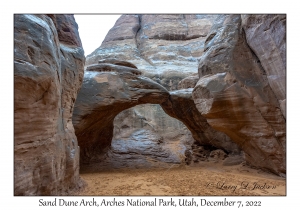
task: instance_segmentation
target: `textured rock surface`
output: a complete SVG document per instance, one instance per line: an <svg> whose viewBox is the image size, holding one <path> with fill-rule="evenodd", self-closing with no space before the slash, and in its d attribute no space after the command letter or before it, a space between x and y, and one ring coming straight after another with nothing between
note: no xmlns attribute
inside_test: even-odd
<svg viewBox="0 0 300 210"><path fill-rule="evenodd" d="M194 73L196 74L192 74L192 75L185 78L178 83L178 89L183 89L194 88L196 85L199 79L198 73Z"/></svg>
<svg viewBox="0 0 300 210"><path fill-rule="evenodd" d="M166 114L159 104L142 104L129 109L122 112L115 118L114 123L114 137L118 138L122 136L127 133L137 129L144 129L149 130L155 133L163 138L169 139L178 135L184 135L188 130L184 124L180 121L173 118Z"/></svg>
<svg viewBox="0 0 300 210"><path fill-rule="evenodd" d="M204 50L204 42L213 22L217 15L122 15L107 35L101 46L88 56L86 65L96 64L100 60L125 60L130 62L137 66L144 76L148 77L162 85L168 90L172 90L193 88L199 79L197 72L198 61ZM192 99L191 90L183 97L177 96L175 92L170 95L170 100L163 105L165 110L169 115L182 121L192 132L194 138L205 145L215 144L218 148L222 148L229 152L237 152L239 149L236 144L232 142L228 136L216 131L209 126L206 121L198 112ZM176 124L175 120L166 123L167 116L165 112L151 121L156 125L169 124ZM159 105L144 105L144 109L151 110ZM183 132L183 126L180 128L175 127L172 129ZM186 118L183 113L191 113ZM183 90L179 95L185 95Z"/></svg>
<svg viewBox="0 0 300 210"><path fill-rule="evenodd" d="M209 158L212 159L217 162L217 161L222 160L223 160L229 156L222 150L218 149L219 150L214 150L210 152Z"/></svg>
<svg viewBox="0 0 300 210"><path fill-rule="evenodd" d="M279 101L281 110L283 115L286 116L286 15L242 15L242 26L245 31L247 43L251 48L260 61L262 66L266 73L270 87L271 87L278 101Z"/></svg>
<svg viewBox="0 0 300 210"><path fill-rule="evenodd" d="M73 118L73 122L81 149L81 156L82 163L97 161L103 159L102 155L110 145L113 137L113 128L115 123L115 136L120 134L121 136L128 132L128 136L132 135L135 128L144 128L144 124L140 125L139 123L144 123L148 130L154 130L158 136L169 139L177 139L176 135L183 134L186 130L182 124L174 120L166 118L162 110L156 113L157 118L153 116L151 120L146 120L145 112L136 117L145 118L142 122L131 122L133 117L129 117L130 113L122 117L119 117L119 122L113 123L116 116L122 111L140 104L144 104L148 103L155 104L160 104L167 114L181 121L191 132L194 139L205 145L212 145L217 148L221 148L229 152L238 153L239 149L237 145L231 141L228 136L211 128L205 119L201 116L193 102L192 95L192 89L186 89L169 93L164 87L146 77L139 75L139 70L123 66L103 63L105 64L89 65L84 76L83 85L78 95L75 106ZM150 107L156 109L156 105L143 105L145 109L150 115L155 111L148 108ZM137 112L134 108L131 112Z"/></svg>
<svg viewBox="0 0 300 210"><path fill-rule="evenodd" d="M186 151L191 150L191 146L194 142L191 132L187 128L182 122L171 117L165 114L164 110L158 104L142 104L129 109L125 110L118 114L114 120L114 135L112 141L111 148L105 156L108 158L100 162L101 166L108 165L112 168L121 167L123 166L145 168L156 167L170 167L175 164L185 164Z"/></svg>
<svg viewBox="0 0 300 210"><path fill-rule="evenodd" d="M117 169L126 167L127 168L153 168L151 167L159 168L164 167L168 168L175 165L185 164L185 152L190 146L194 140L191 135L178 133L173 135L172 138L166 138L167 135L162 136L158 133L150 129L137 129L131 130L127 128L127 132L113 137L111 144L107 152L98 155L102 158L97 167L104 169ZM114 119L118 120L118 116Z"/></svg>
<svg viewBox="0 0 300 210"><path fill-rule="evenodd" d="M86 65L97 64L99 60L106 59L115 59L128 61L132 63L140 69L144 75L161 84L169 90L176 90L179 81L193 73L196 73L198 64L197 59L202 55L204 48L204 41L206 36L209 31L213 21L217 15L122 15L117 21L113 27L108 33L101 46L92 53L88 55Z"/></svg>
<svg viewBox="0 0 300 210"><path fill-rule="evenodd" d="M84 75L83 85L78 95L75 106L73 118L73 122L78 140L81 150L81 163L88 162L100 159L96 156L101 154L106 147L110 145L113 134L113 121L116 115L124 110L139 104L148 103L160 103L168 98L168 92L165 88L148 78L138 75L138 70L134 68L110 64L98 64L88 68ZM89 71L90 68L94 71Z"/></svg>
<svg viewBox="0 0 300 210"><path fill-rule="evenodd" d="M138 68L133 64L129 62L125 61L121 61L117 59L103 59L98 61L99 64L103 63L107 63L117 65L125 66L133 68L137 68L136 69Z"/></svg>
<svg viewBox="0 0 300 210"><path fill-rule="evenodd" d="M232 140L238 144L245 153L246 159L252 165L269 170L277 174L282 174L286 172L285 157L286 133L285 119L281 111L280 104L269 82L266 72L260 61L251 50L247 44L245 34L241 27L242 21L240 15L220 15L216 20L205 42L205 52L201 58L199 65L198 71L200 79L193 91L193 98L198 109L212 127L227 134Z"/></svg>
<svg viewBox="0 0 300 210"><path fill-rule="evenodd" d="M78 32L78 27L72 15L15 15L14 20L14 195L53 195L64 194L78 186L79 178L79 150L71 119L73 108L77 93L82 81L85 58Z"/></svg>
<svg viewBox="0 0 300 210"><path fill-rule="evenodd" d="M194 139L202 145L213 146L213 147L223 149L231 153L239 153L240 149L227 135L214 129L208 124L206 119L200 114L195 105L192 97L192 93L193 89L191 88L189 89L184 89L170 92L170 96L168 101L163 102L161 105L167 114L179 120L185 124L187 128L191 131Z"/></svg>

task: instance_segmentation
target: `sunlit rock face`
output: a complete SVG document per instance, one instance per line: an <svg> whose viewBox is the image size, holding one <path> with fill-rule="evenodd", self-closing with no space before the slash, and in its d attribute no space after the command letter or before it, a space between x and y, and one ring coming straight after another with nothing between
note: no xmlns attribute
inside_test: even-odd
<svg viewBox="0 0 300 210"><path fill-rule="evenodd" d="M70 190L77 189L79 182L79 149L71 119L74 104L77 94L82 82L85 58L78 32L78 28L73 15L14 15L14 22L14 195L54 195L67 194Z"/></svg>
<svg viewBox="0 0 300 210"><path fill-rule="evenodd" d="M266 26L260 22L252 21L253 17L245 16L243 26L241 15L219 15L216 19L211 29L205 42L205 52L200 59L198 68L199 80L193 91L193 98L198 110L207 120L212 127L227 134L232 140L238 144L245 153L247 161L252 165L269 170L277 174L282 175L286 172L286 126L282 103L285 97L285 90L282 82L285 74L283 66L285 59L282 59L285 53L280 53L279 49L283 49L285 45L283 26L285 21L284 17L266 17ZM272 30L275 24L279 25L280 36L273 41L272 31L263 32L262 26L267 28L268 22ZM266 43L256 44L254 33L265 33ZM268 64L277 61L280 65L274 69ZM263 17L256 17L264 23ZM270 45L270 49L266 50L266 45ZM253 50L248 46L247 42L252 46ZM281 44L276 44L276 39ZM279 31L273 30L276 34ZM259 27L254 26L257 23ZM270 21L270 18L275 21ZM271 50L270 55L268 50Z"/></svg>

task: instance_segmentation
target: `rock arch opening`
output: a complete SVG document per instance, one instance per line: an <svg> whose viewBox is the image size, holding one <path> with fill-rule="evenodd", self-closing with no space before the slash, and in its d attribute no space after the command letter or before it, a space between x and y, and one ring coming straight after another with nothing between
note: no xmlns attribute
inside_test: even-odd
<svg viewBox="0 0 300 210"><path fill-rule="evenodd" d="M172 125L172 129L169 133L174 135L184 124L191 133L192 137L199 143L199 145L222 149L229 153L238 153L240 149L226 134L216 131L208 124L206 120L198 111L192 99L192 88L173 91L168 91L166 88L150 79L139 74L139 70L134 68L106 63L102 64L101 63L88 66L84 75L83 84L79 92L75 105L73 115L73 122L80 149L80 161L81 165L94 162L101 162L103 159L103 153L106 153L112 141L114 132L114 118L121 112L127 109L143 104L160 104L158 105L150 105L154 107L161 106L159 113L166 113L164 116L168 115L182 122L176 126ZM153 123L144 121L149 127L162 126L161 133L167 134L162 122ZM190 155L185 153L183 159ZM158 120L163 118L157 117ZM118 128L122 128L121 124Z"/></svg>
<svg viewBox="0 0 300 210"><path fill-rule="evenodd" d="M167 115L159 105L155 104L142 104L125 110L119 113L114 120L114 134L112 140L110 149L107 151L107 155L105 161L103 161L109 165L100 164L107 167L114 168L124 168L122 167L137 168L168 167L175 165L185 164L186 158L185 152L191 150L194 140L191 133L185 125L178 120Z"/></svg>

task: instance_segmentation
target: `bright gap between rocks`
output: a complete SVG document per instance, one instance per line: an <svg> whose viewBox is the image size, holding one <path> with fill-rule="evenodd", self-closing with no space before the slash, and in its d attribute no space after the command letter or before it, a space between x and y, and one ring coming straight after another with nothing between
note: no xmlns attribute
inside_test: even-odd
<svg viewBox="0 0 300 210"><path fill-rule="evenodd" d="M90 54L100 46L108 32L114 25L115 23L121 15L116 15L108 14L110 15L99 14L95 15L87 14L86 15L78 14L79 15L74 15L77 25L78 23L78 28L80 37L83 47L86 56Z"/></svg>
<svg viewBox="0 0 300 210"><path fill-rule="evenodd" d="M114 133L111 145L102 161L99 165L105 169L134 168L168 168L173 166L177 166L181 164L186 164L186 157L185 152L190 150L194 141L191 133L185 125L178 120L167 115L159 105L153 104L144 104L142 105L138 105L132 108L125 110L117 115L114 120Z"/></svg>

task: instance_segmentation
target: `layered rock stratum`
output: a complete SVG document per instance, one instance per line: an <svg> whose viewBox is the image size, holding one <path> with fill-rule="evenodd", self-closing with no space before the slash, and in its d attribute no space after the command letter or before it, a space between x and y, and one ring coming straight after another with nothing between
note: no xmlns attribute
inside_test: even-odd
<svg viewBox="0 0 300 210"><path fill-rule="evenodd" d="M116 22L112 28L107 34L100 47L86 57L86 65L97 64L99 60L108 59L114 59L127 61L135 65L138 69L142 71L144 76L148 77L167 88L167 90L176 90L179 81L192 74L197 72L197 68L198 64L197 59L199 59L203 52L205 39L217 15L122 15Z"/></svg>
<svg viewBox="0 0 300 210"><path fill-rule="evenodd" d="M285 162L286 150L286 125L285 121L286 103L285 83L286 77L286 54L285 15L122 15L107 35L101 46L88 56L86 66L96 64L100 61L109 63L113 60L128 61L140 70L143 75L162 85L170 94L167 100L161 104L164 110L173 117L178 118L174 112L178 107L183 106L178 112L183 112L189 107L196 106L196 110L193 114L194 119L200 113L207 125L226 136L226 138L218 138L219 143L226 144L224 139L244 151L248 163L254 166L268 170L280 175L284 176L286 168ZM192 92L191 103L187 105L179 96L181 101L176 105L176 109L168 109L175 104L174 98L178 99L178 95L189 95L188 92ZM206 133L197 131L193 138L204 145L214 139L213 135L208 138L196 137L200 133ZM198 129L200 124L195 124L181 115L189 122L184 124L191 130L189 126L194 125ZM219 144L217 148L221 148L228 152L229 150ZM158 117L156 124L164 118ZM200 122L201 118L194 121ZM169 102L174 101L172 106Z"/></svg>
<svg viewBox="0 0 300 210"><path fill-rule="evenodd" d="M102 160L102 155L111 144L113 138L114 124L114 120L117 115L125 110L140 104L159 104L167 114L181 121L191 132L194 139L200 142L204 145L209 145L224 149L228 152L237 153L241 150L226 134L214 130L207 122L205 118L201 116L192 100L192 89L187 89L169 92L163 86L148 78L141 75L140 71L134 68L106 63L101 63L88 66L85 72L82 87L78 95L74 109L73 122L80 147L81 147L81 163L86 163L98 161ZM160 116L150 124L155 130L162 130L167 127L172 130L176 129L171 118L169 121L161 120L165 117ZM159 125L160 129L154 127ZM160 119L161 123L157 123Z"/></svg>
<svg viewBox="0 0 300 210"><path fill-rule="evenodd" d="M14 195L54 195L65 194L78 187L79 179L79 149L71 118L76 97L82 82L85 59L83 50L78 32L78 28L73 15L28 15L14 15Z"/></svg>
<svg viewBox="0 0 300 210"><path fill-rule="evenodd" d="M194 105L191 93L193 88L199 79L197 73L198 60L203 53L204 47L204 40L212 25L215 15L122 15L107 35L101 46L92 53L87 56L86 66L107 63L129 66L124 64L125 61L132 63L131 67L139 69L142 75L151 79L161 85L168 91L183 89L187 89L169 94L168 99L164 99L164 103L159 103L167 113L163 112L155 114L153 110L160 110L159 105L142 105L142 107L156 117L150 120L154 125L158 125L161 129L177 124L176 120L168 117L169 115L183 122L183 126L172 128L184 134L186 127L192 131L193 138L201 142L205 145L215 145L219 148L225 149L228 152L237 152L241 150L231 141L229 137L223 134L214 135L216 131L209 126L204 118L199 113ZM190 117L184 117L184 113L190 113ZM134 108L132 108L134 113L138 111ZM114 124L118 127L117 123Z"/></svg>
<svg viewBox="0 0 300 210"><path fill-rule="evenodd" d="M258 58L262 66L265 71L267 76L268 82L277 99L279 103L282 114L286 117L286 15L242 15L242 27L245 32L247 43L253 51Z"/></svg>
<svg viewBox="0 0 300 210"><path fill-rule="evenodd" d="M207 120L212 127L227 134L232 140L238 144L245 153L247 162L257 167L266 169L280 175L284 176L286 169L286 147L285 100L285 51L285 37L285 16L244 16L244 22L240 15L220 15L215 21L213 26L205 42L205 52L200 59L198 68L199 80L193 91L193 99L199 111Z"/></svg>

